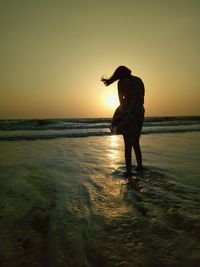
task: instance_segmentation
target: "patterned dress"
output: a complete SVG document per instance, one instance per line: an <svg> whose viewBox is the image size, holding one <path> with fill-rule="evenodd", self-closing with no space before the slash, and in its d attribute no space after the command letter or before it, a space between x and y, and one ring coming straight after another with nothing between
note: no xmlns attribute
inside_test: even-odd
<svg viewBox="0 0 200 267"><path fill-rule="evenodd" d="M113 116L110 129L113 134L122 134L136 136L140 137L144 119L144 113L145 111L143 106L144 102L144 85L142 81L139 77L133 76L131 75L130 77L123 79L119 80L118 85L118 90L120 105L116 110Z"/></svg>

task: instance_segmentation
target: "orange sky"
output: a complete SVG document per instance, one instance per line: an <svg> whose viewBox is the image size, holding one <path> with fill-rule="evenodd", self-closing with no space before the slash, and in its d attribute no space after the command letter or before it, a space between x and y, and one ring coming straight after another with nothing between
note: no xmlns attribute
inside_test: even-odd
<svg viewBox="0 0 200 267"><path fill-rule="evenodd" d="M1 34L0 51L1 64L0 69L0 118L57 118L80 117L111 117L116 107L107 100L117 95L116 83L109 87L105 87L100 81L102 75L110 76L118 65L124 65L132 69L133 74L140 76L143 80L146 88L145 105L147 116L200 115L199 101L200 97L199 89L200 79L199 73L200 65L199 50L200 44L199 23L199 14L200 2L195 0L187 1L182 0L166 1L159 0L145 1L124 0L46 1L24 1L19 0L1 2L0 15L0 30Z"/></svg>

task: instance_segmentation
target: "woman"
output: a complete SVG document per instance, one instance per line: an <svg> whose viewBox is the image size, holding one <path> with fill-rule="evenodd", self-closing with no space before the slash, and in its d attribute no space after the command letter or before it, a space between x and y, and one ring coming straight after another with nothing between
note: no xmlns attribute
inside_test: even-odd
<svg viewBox="0 0 200 267"><path fill-rule="evenodd" d="M134 150L137 162L136 170L140 171L144 169L142 163L142 156L139 142L144 119L144 106L143 108L144 100L144 91L145 93L144 85L141 79L138 77L131 75L131 70L124 66L119 66L115 71L112 76L108 79L104 78L101 79L107 87L108 86L118 80L118 93L120 105L116 110L113 116L112 122L110 128L112 133L117 134L122 134L124 139L125 151L126 172L125 175L127 177L131 177L132 165L132 147Z"/></svg>

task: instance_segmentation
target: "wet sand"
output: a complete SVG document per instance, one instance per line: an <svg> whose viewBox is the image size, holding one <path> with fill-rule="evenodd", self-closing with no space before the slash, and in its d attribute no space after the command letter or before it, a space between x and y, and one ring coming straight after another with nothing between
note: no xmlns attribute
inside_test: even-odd
<svg viewBox="0 0 200 267"><path fill-rule="evenodd" d="M123 144L121 136L94 137L70 139L0 142L1 155L0 162L0 266L4 267L39 266L62 267L66 266L85 267L99 266L106 267L118 266L153 267L159 266L174 267L199 266L200 256L200 249L198 237L200 233L199 162L199 133L152 135L142 136L142 147L144 158L144 162L148 169L145 173L136 173L133 178L138 181L135 186L128 184L123 175L124 170Z"/></svg>

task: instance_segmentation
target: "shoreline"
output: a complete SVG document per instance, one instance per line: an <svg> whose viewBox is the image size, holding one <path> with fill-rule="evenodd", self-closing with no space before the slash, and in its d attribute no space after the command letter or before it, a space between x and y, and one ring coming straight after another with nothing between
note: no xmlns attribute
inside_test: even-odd
<svg viewBox="0 0 200 267"><path fill-rule="evenodd" d="M0 173L1 177L0 188L0 211L1 219L0 226L1 240L0 250L2 267L41 266L58 267L62 266L93 267L99 266L106 267L112 266L143 267L167 266L179 267L198 266L199 258L199 244L197 238L200 228L199 207L199 156L198 143L199 133L186 133L182 134L144 135L141 140L144 162L149 170L142 175L136 177L140 180L137 188L130 187L123 177L124 168L123 141L120 136L91 137L87 138L42 140L14 142L0 142L1 153L0 158Z"/></svg>

